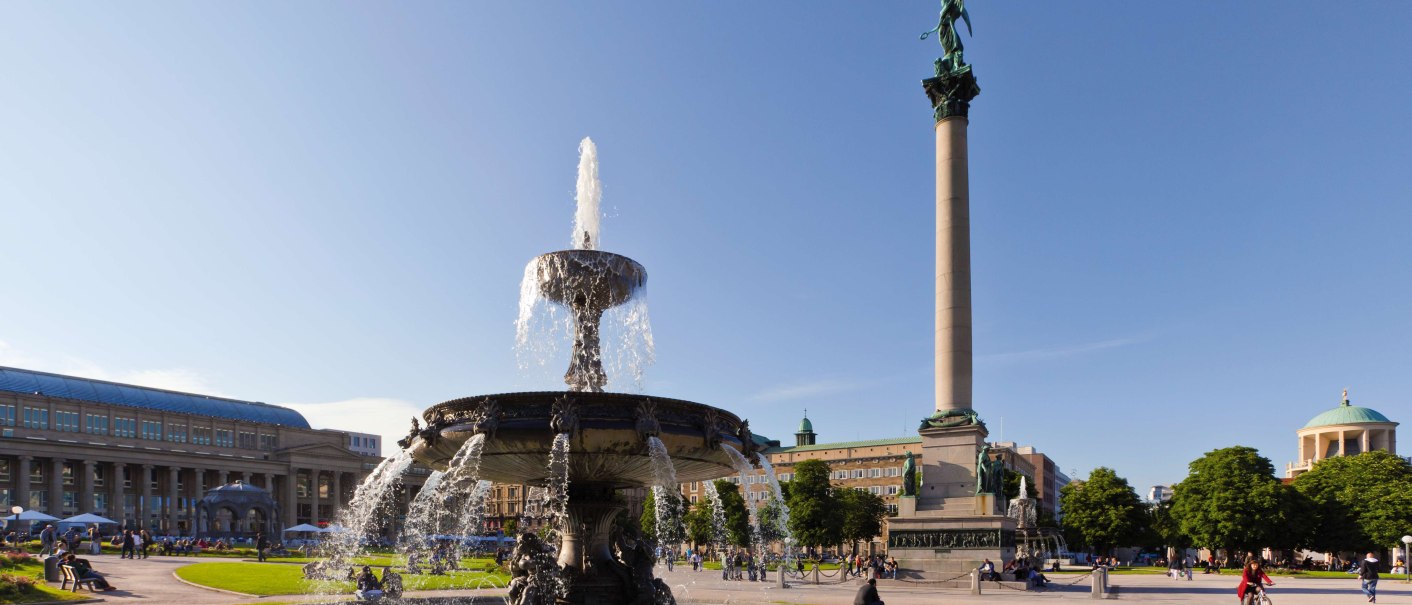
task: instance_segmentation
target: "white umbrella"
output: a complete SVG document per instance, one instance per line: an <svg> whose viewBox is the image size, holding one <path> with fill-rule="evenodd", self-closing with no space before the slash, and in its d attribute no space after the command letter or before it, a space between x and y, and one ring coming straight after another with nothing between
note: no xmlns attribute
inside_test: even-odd
<svg viewBox="0 0 1412 605"><path fill-rule="evenodd" d="M64 519L60 523L105 524L117 524L117 522L95 514L87 513Z"/></svg>
<svg viewBox="0 0 1412 605"><path fill-rule="evenodd" d="M334 533L344 531L347 529L342 526L335 524L331 524L320 530L323 533Z"/></svg>
<svg viewBox="0 0 1412 605"><path fill-rule="evenodd" d="M27 510L18 514L5 517L5 520L16 521L59 521L58 518L33 510Z"/></svg>
<svg viewBox="0 0 1412 605"><path fill-rule="evenodd" d="M308 524L300 524L286 529L282 531L286 533L291 532L321 532L322 530L315 526Z"/></svg>

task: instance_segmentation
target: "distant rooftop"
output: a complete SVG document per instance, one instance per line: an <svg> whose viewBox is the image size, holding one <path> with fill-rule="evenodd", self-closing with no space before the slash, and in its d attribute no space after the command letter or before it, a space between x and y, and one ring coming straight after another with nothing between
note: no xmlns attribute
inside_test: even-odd
<svg viewBox="0 0 1412 605"><path fill-rule="evenodd" d="M922 440L920 436L910 436L894 438L845 442L825 443L811 445L771 448L767 453L805 452L834 449L857 448L912 444L920 444Z"/></svg>
<svg viewBox="0 0 1412 605"><path fill-rule="evenodd" d="M300 413L291 409L264 403L187 393L78 377L0 366L0 392L39 395L152 410L196 415L309 429L310 425Z"/></svg>

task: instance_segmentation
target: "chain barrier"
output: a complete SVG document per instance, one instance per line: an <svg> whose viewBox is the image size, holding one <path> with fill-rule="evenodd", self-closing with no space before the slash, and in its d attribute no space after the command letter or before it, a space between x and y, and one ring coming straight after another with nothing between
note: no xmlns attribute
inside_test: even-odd
<svg viewBox="0 0 1412 605"><path fill-rule="evenodd" d="M967 572L951 578L936 580L918 580L902 578L895 578L897 581L912 584L936 584L952 582L964 578L968 578L971 576L971 572Z"/></svg>

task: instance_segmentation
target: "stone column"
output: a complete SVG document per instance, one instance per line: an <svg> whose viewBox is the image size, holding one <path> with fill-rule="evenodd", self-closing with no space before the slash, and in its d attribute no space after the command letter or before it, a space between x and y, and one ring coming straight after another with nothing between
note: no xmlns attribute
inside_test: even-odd
<svg viewBox="0 0 1412 605"><path fill-rule="evenodd" d="M281 522L287 527L292 526L297 524L297 468L290 468L288 473L284 479L284 496L281 503L284 514L284 518Z"/></svg>
<svg viewBox="0 0 1412 605"><path fill-rule="evenodd" d="M63 519L64 515L62 510L64 488L63 481L63 470L65 459L56 457L51 459L51 468L48 480L48 506L49 510L44 512Z"/></svg>
<svg viewBox="0 0 1412 605"><path fill-rule="evenodd" d="M28 510L30 506L30 490L31 484L30 477L32 470L33 457L28 455L20 455L18 459L16 483L16 501L11 505L17 505L23 507Z"/></svg>
<svg viewBox="0 0 1412 605"><path fill-rule="evenodd" d="M954 69L946 60L937 60L937 76L922 82L934 109L935 127L936 203L935 354L935 407L937 411L968 410L972 409L972 335L968 161L967 134L969 102L980 92L970 68Z"/></svg>
<svg viewBox="0 0 1412 605"><path fill-rule="evenodd" d="M229 471L223 470L218 471L219 485L222 486L229 484Z"/></svg>
<svg viewBox="0 0 1412 605"><path fill-rule="evenodd" d="M138 520L137 524L139 529L145 529L149 528L152 500L151 488L153 464L143 464L139 479L140 483L138 494L137 514Z"/></svg>
<svg viewBox="0 0 1412 605"><path fill-rule="evenodd" d="M94 505L94 479L93 477L97 463L92 460L82 460L82 476L79 483L80 487L78 509L76 514L82 514L88 512L96 512Z"/></svg>
<svg viewBox="0 0 1412 605"><path fill-rule="evenodd" d="M122 463L115 462L110 465L111 469L108 481L109 499L108 508L106 516L118 522L121 528L124 527L126 511L124 504L123 471L126 466Z"/></svg>
<svg viewBox="0 0 1412 605"><path fill-rule="evenodd" d="M263 476L264 476L264 489L271 494L273 498L275 490L274 481L274 477L273 473L266 472Z"/></svg>
<svg viewBox="0 0 1412 605"><path fill-rule="evenodd" d="M166 530L169 535L174 535L178 529L178 500L180 495L178 489L180 467L170 466L168 472L168 478L166 512Z"/></svg>
<svg viewBox="0 0 1412 605"><path fill-rule="evenodd" d="M312 498L312 509L311 524L317 525L320 518L319 512L320 502L320 479L321 471L315 469L311 469L310 474L311 478Z"/></svg>
<svg viewBox="0 0 1412 605"><path fill-rule="evenodd" d="M331 517L337 517L337 512L344 504L341 480L342 471L334 471L332 474L332 508Z"/></svg>

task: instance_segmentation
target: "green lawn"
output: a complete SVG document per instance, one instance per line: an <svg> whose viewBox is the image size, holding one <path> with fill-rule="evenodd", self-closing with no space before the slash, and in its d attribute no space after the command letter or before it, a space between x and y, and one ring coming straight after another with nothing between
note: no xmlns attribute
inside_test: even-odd
<svg viewBox="0 0 1412 605"><path fill-rule="evenodd" d="M214 563L197 563L176 569L177 575L186 581L214 588L261 596L300 594L319 592L329 594L351 594L354 589L352 581L307 581L302 578L302 567L293 565L250 563ZM403 575L405 590L430 590L468 588L500 588L507 584L509 577L504 572L458 571L445 575Z"/></svg>
<svg viewBox="0 0 1412 605"><path fill-rule="evenodd" d="M87 598L84 593L74 593L46 585L42 580L43 564L37 558L13 561L7 560L0 564L0 604L25 603L52 601L77 600ZM7 578L15 576L36 579L33 585L22 589Z"/></svg>

